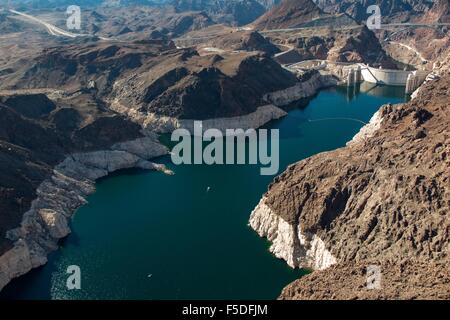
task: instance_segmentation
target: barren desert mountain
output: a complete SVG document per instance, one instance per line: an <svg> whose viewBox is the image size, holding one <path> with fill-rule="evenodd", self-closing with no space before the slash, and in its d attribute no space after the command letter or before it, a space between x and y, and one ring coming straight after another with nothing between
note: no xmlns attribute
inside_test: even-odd
<svg viewBox="0 0 450 320"><path fill-rule="evenodd" d="M213 18L218 23L225 23L233 25L244 25L253 21L266 12L267 8L264 6L269 4L262 3L257 0L204 0L200 1L196 0L175 0L171 3L179 12L188 11L201 11L205 12Z"/></svg>
<svg viewBox="0 0 450 320"><path fill-rule="evenodd" d="M230 48L234 50L257 51L261 51L271 56L281 51L278 48L266 38L256 31L246 31L238 34L239 38L239 41L237 41L235 33L229 34L219 38L217 42L213 42L213 46L226 49L226 48Z"/></svg>
<svg viewBox="0 0 450 320"><path fill-rule="evenodd" d="M278 5L274 7L256 21L254 23L255 28L260 29L271 29L294 28L318 18L322 16L323 12L316 6L312 0L284 0Z"/></svg>
<svg viewBox="0 0 450 320"><path fill-rule="evenodd" d="M356 25L356 22L352 18L345 14L329 14L324 12L311 0L284 0L270 10L251 25L256 29L261 30L268 30L303 27L330 26L336 27L343 26Z"/></svg>
<svg viewBox="0 0 450 320"><path fill-rule="evenodd" d="M398 63L389 57L381 45L379 40L373 32L363 25L359 25L349 17L329 15L325 14L315 21L322 21L316 26L308 26L302 25L302 29L289 29L297 24L288 24L289 28L285 29L278 29L264 30L264 26L259 27L255 26L259 31L253 30L237 29L222 27L214 25L207 28L185 34L182 38L175 40L178 46L195 46L199 48L205 48L219 49L219 51L234 50L244 50L248 51L257 50L265 52L270 55L285 51L281 56L277 57L277 61L283 63L294 63L302 60L317 59L341 62L357 62L366 63L377 67L382 66L386 68L397 69ZM347 21L343 24L321 24L325 21L330 22L330 18L334 22L342 22ZM279 13L284 17L288 17L285 12Z"/></svg>
<svg viewBox="0 0 450 320"><path fill-rule="evenodd" d="M213 27L193 32L188 33L181 39L176 39L176 44L185 47L193 46L204 51L209 49L211 53L230 51L258 51L263 52L270 56L271 56L282 51L279 48L267 38L263 36L260 32L251 30L236 30L213 26ZM202 37L209 29L211 32L212 37Z"/></svg>
<svg viewBox="0 0 450 320"><path fill-rule="evenodd" d="M170 0L161 0L78 0L74 1L68 0L11 0L10 4L15 6L19 6L22 8L26 8L29 10L34 10L62 8L64 9L71 5L76 5L80 6L84 8L105 7L135 6L156 6L164 4Z"/></svg>
<svg viewBox="0 0 450 320"><path fill-rule="evenodd" d="M128 40L133 38L134 34L138 36L143 33L144 37L154 31L158 31L165 36L170 37L174 37L179 36L187 32L204 28L214 23L206 13L202 12L183 12L177 13L171 8L128 8L112 8L104 9L103 13L106 17L103 23L97 23L94 19L93 24L99 28L99 33L111 36L118 36Z"/></svg>
<svg viewBox="0 0 450 320"><path fill-rule="evenodd" d="M378 5L381 11L381 15L384 23L405 22L421 16L430 9L435 1L425 0L315 0L315 3L326 12L335 14L336 13L346 13L359 21L365 21L370 14L367 13L367 8L371 5Z"/></svg>
<svg viewBox="0 0 450 320"><path fill-rule="evenodd" d="M94 43L88 44L75 44L44 49L41 53L29 60L27 64L20 64L15 67L17 71L2 82L2 88L19 88L23 89L30 88L59 88L63 87L69 90L77 90L88 87L91 80L95 81L95 87L102 93L109 90L112 82L128 70L134 70L141 66L148 59L158 56L160 52L172 48L171 44L165 45L127 44Z"/></svg>
<svg viewBox="0 0 450 320"><path fill-rule="evenodd" d="M437 0L435 1L434 1L432 6L423 16L418 18L418 21L421 21L431 23L441 22L442 23L449 23L450 21L450 5L448 1L444 0Z"/></svg>
<svg viewBox="0 0 450 320"><path fill-rule="evenodd" d="M412 39L413 46L419 50L428 60L443 60L445 57L445 51L450 47L450 40L448 27L441 28L438 28L433 30L424 28L416 30L410 36ZM417 21L423 23L450 23L450 3L446 0L437 0L430 9L422 16L417 18ZM404 38L408 40L408 36Z"/></svg>
<svg viewBox="0 0 450 320"><path fill-rule="evenodd" d="M263 97L265 93L271 92L294 86L297 81L296 77L285 70L271 59L257 52L245 52L228 54L199 56L196 51L186 50L155 59L152 68L143 69L137 73L123 78L117 82L113 95L122 104L138 107L139 111L183 119L204 119L220 117L232 117L251 113L264 104Z"/></svg>
<svg viewBox="0 0 450 320"><path fill-rule="evenodd" d="M88 33L97 36L110 37L126 41L153 38L152 33L158 32L162 37L166 37L170 38L179 36L191 31L205 28L215 23L208 14L202 11L197 11L177 12L172 6L132 6L130 7L124 6L118 7L98 7L92 8L88 7L83 9L82 29L84 33ZM39 11L34 14L41 18L45 21L49 21L62 29L66 29L66 18L64 14L59 14L55 12Z"/></svg>
<svg viewBox="0 0 450 320"><path fill-rule="evenodd" d="M445 58L445 52L450 44L450 40L448 27L443 26L439 27L424 27L414 28L392 33L386 32L377 33L384 46L388 45L387 49L392 56L399 60L409 60L408 55L412 57L416 62L411 64L420 65L426 65L430 69L434 61L443 61ZM413 15L409 18L413 23L430 24L445 23L449 23L450 19L450 3L446 0L438 0L427 6L424 5L424 11ZM404 48L411 48L405 51ZM385 42L383 39L389 39Z"/></svg>
<svg viewBox="0 0 450 320"><path fill-rule="evenodd" d="M17 21L9 16L4 12L0 11L0 30L4 33L8 33L19 32L23 30L24 28L23 24L21 24Z"/></svg>
<svg viewBox="0 0 450 320"><path fill-rule="evenodd" d="M422 87L414 100L404 104L383 106L374 117L369 125L345 147L334 151L322 153L292 165L270 185L268 192L252 215L251 225L261 234L265 234L274 244L273 248L292 264L323 270L335 264L331 269L316 272L295 282L283 291L282 298L368 298L378 296L392 299L401 298L413 298L415 294L422 298L450 298L439 289L448 286L449 221L447 216L450 207L448 159L449 149L448 103L450 79L448 75L437 81L431 81ZM365 287L360 278L361 267L379 263L389 270L386 281L393 281L371 295L365 293ZM412 291L414 278L421 276L422 286L436 289ZM349 278L360 287L347 283ZM415 268L415 261L424 267ZM440 275L429 277L427 272ZM273 225L278 220L278 227Z"/></svg>
<svg viewBox="0 0 450 320"><path fill-rule="evenodd" d="M64 46L48 49L24 65L17 66L17 71L7 76L2 84L4 89L24 89L57 88L72 92L93 91L98 99L107 102L114 99L122 104L139 110L177 118L198 119L230 116L240 116L254 111L263 104L263 95L295 85L297 81L296 77L263 53L259 52L240 52L215 55L201 56L193 49L175 49L172 44L158 44L143 42L128 44L118 42L114 44L106 43L96 43Z"/></svg>
<svg viewBox="0 0 450 320"><path fill-rule="evenodd" d="M341 62L363 62L377 67L382 66L386 68L395 69L396 65L392 58L387 55L374 33L364 26L349 29L339 30L333 30L326 28L309 29L296 31L289 34L283 33L278 33L270 34L269 38L275 43L291 47L298 55L297 59L305 60L316 59L327 60Z"/></svg>

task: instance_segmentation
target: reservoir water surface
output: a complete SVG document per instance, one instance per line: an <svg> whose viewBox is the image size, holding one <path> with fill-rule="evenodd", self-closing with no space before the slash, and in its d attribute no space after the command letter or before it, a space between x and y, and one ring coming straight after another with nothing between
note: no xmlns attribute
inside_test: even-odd
<svg viewBox="0 0 450 320"><path fill-rule="evenodd" d="M172 177L158 172L135 170L119 172L97 182L97 192L88 198L89 203L76 212L71 224L72 232L61 244L60 249L50 255L48 264L12 282L0 293L0 298L29 299L275 299L285 285L304 274L304 270L292 270L285 262L274 257L268 250L269 244L247 226L249 216L274 176L261 176L258 165L173 165L168 156L156 160L165 164L176 173ZM290 164L315 154L344 146L383 104L404 102L404 87L377 87L363 86L365 92L349 91L345 88L334 88L321 91L305 108L292 110L286 117L270 123L267 127L280 129L280 173ZM67 269L72 264L81 268L81 290L66 289Z"/></svg>

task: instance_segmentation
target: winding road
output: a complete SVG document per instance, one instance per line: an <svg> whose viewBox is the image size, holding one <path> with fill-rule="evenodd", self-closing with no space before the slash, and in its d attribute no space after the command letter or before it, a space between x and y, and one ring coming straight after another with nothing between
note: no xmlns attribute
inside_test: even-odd
<svg viewBox="0 0 450 320"><path fill-rule="evenodd" d="M398 45L402 47L407 48L409 50L414 52L422 61L423 62L427 62L428 60L423 57L419 51L418 51L414 48L410 46L399 42L393 41L388 41L388 43Z"/></svg>
<svg viewBox="0 0 450 320"><path fill-rule="evenodd" d="M23 13L12 9L9 9L10 12L17 15L21 16L35 23L37 23L43 25L51 35L58 36L62 36L72 38L82 37L86 37L95 36L90 34L73 33L62 29L42 20L28 14ZM102 40L111 40L113 39L102 37L98 37Z"/></svg>

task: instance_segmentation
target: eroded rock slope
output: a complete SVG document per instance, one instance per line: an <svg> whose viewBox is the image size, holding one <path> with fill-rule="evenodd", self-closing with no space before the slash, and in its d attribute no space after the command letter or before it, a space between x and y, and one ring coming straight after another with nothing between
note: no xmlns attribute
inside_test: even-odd
<svg viewBox="0 0 450 320"><path fill-rule="evenodd" d="M449 238L450 181L449 160L450 144L448 90L450 79L448 75L439 80L426 82L413 101L404 104L383 106L373 118L370 126L366 128L345 147L334 151L322 153L292 165L270 185L269 190L251 216L250 224L261 236L265 236L272 242L271 251L291 265L316 269L326 269L333 265L333 269L313 273L295 282L283 291L282 298L374 298L375 294L365 294L365 283L360 281L361 268L370 264L380 264L385 269L400 268L400 272L386 271L386 277L389 282L377 293L384 298L429 297L448 297L448 255L450 251ZM426 272L436 272L440 277L427 277ZM414 280L416 275L425 281L420 285ZM437 291L423 289L428 286L435 286ZM351 281L347 282L346 274L351 274ZM315 292L318 282L322 283Z"/></svg>

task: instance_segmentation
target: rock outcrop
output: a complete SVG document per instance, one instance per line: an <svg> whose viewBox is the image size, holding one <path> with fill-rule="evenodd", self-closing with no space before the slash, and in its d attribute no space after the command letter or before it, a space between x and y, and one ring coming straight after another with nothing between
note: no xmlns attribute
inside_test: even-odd
<svg viewBox="0 0 450 320"><path fill-rule="evenodd" d="M36 191L37 197L31 204L31 208L24 214L20 227L8 231L6 235L13 247L0 257L0 290L12 279L46 263L48 253L58 248L58 240L65 237L70 233L69 222L72 215L77 208L86 203L86 197L95 191L95 180L118 170L128 168L137 168L158 170L171 174L164 166L153 163L146 160L167 154L167 149L156 142L153 138L145 137L134 140L119 143L112 146L112 150L96 151L85 153L79 153L71 155L55 167L51 176L40 184Z"/></svg>
<svg viewBox="0 0 450 320"><path fill-rule="evenodd" d="M271 6L271 3L265 3L264 1L252 0L205 0L201 1L185 0L173 0L172 3L178 11L203 11L210 15L216 23L224 23L234 25L244 25L253 21L266 12L266 7Z"/></svg>
<svg viewBox="0 0 450 320"><path fill-rule="evenodd" d="M58 240L67 236L70 231L68 224L74 211L86 202L85 197L94 191L94 181L114 171L132 167L170 172L163 167L147 160L168 153L167 149L157 142L156 137L147 132L143 133L140 126L111 111L104 110L87 94L53 101L43 94L0 96L1 127L0 132L0 223L0 290L12 279L46 262L46 257L49 252L56 249Z"/></svg>
<svg viewBox="0 0 450 320"><path fill-rule="evenodd" d="M309 97L313 96L320 89L327 87L333 86L337 84L337 80L332 76L322 75L316 71L308 71L301 77L301 81L294 86L281 90L269 93L264 96L265 100L277 106L285 106L295 101Z"/></svg>
<svg viewBox="0 0 450 320"><path fill-rule="evenodd" d="M266 198L263 198L250 216L250 226L257 231L260 236L266 238L273 243L269 250L278 258L283 259L293 268L299 267L310 268L317 270L322 270L336 263L336 259L325 247L325 245L319 237L313 234L305 234L295 225L290 224L278 215L274 213L270 207L266 203Z"/></svg>
<svg viewBox="0 0 450 320"><path fill-rule="evenodd" d="M240 30L232 32L227 32L224 29L224 33L214 37L213 39L209 40L198 41L198 45L201 47L208 47L217 48L223 50L255 51L260 51L265 53L270 56L280 52L280 49L278 48L267 39L260 34L259 32L255 31L242 31Z"/></svg>
<svg viewBox="0 0 450 320"><path fill-rule="evenodd" d="M367 263L350 263L335 265L325 270L314 272L290 284L282 290L279 300L299 300L338 299L353 300L358 299L381 300L393 299L400 300L435 299L449 300L450 271L446 262L428 262L409 260L403 260L399 262L386 261L381 263L377 261L375 265L380 268L382 275L380 283L382 289L367 289Z"/></svg>
<svg viewBox="0 0 450 320"><path fill-rule="evenodd" d="M355 298L373 298L377 295L388 298L425 297L448 297L448 290L449 234L450 190L449 161L448 88L450 78L446 76L438 80L427 82L421 89L414 100L404 104L383 106L368 125L345 147L334 151L321 153L292 165L270 185L269 190L251 216L250 225L262 236L266 237L272 242L271 251L294 267L300 266L320 270L333 265L332 269L316 272L298 280L283 291L282 298ZM380 265L384 268L400 268L398 273L391 270L382 275L390 282L375 293L367 294L364 283L360 282L362 266L367 266L372 264ZM414 269L426 283L415 286ZM426 276L427 271L438 272L439 277ZM412 260L403 270L401 260ZM323 281L315 295L313 285ZM411 279L408 285L399 278ZM415 269L413 263L426 266ZM434 285L436 290L423 289ZM350 273L352 282L346 282ZM405 294L401 293L402 288L406 288Z"/></svg>
<svg viewBox="0 0 450 320"><path fill-rule="evenodd" d="M324 12L311 0L283 0L279 5L275 6L265 14L252 23L253 27L258 30L268 30L292 28L305 27L314 27L332 25L335 27L346 25L351 25L355 24L354 20L345 14L332 15Z"/></svg>
<svg viewBox="0 0 450 320"><path fill-rule="evenodd" d="M266 103L263 98L265 94L295 86L299 81L295 75L285 69L265 54L260 52L233 52L203 56L193 49L176 49L169 44L131 43L90 43L51 48L24 64L17 66L17 70L0 84L0 89L24 89L57 88L64 91L70 96L82 94L90 94L106 107L116 102L133 112L180 119L196 119L200 120L235 117L251 114Z"/></svg>
<svg viewBox="0 0 450 320"><path fill-rule="evenodd" d="M295 62L314 59L326 60L338 62L344 62L365 63L377 67L381 66L384 68L395 69L396 65L395 61L387 55L375 34L365 26L356 26L349 29L336 30L324 28L310 29L305 29L290 33L278 33L270 34L269 37L273 42L288 46L292 48L291 55L297 55Z"/></svg>
<svg viewBox="0 0 450 320"><path fill-rule="evenodd" d="M369 16L366 11L369 5L378 5L380 9L382 23L417 23L422 24L449 23L450 19L449 0L438 0L434 1L420 0L369 0L371 1L363 0L315 0L316 4L325 11L332 14L341 13L345 13L351 16L359 22L365 23ZM432 66L432 62L427 65L427 62L434 61L449 47L448 27L436 28L425 28L405 28L403 31L397 30L382 29L376 32L383 44L385 48L393 58L405 64L414 66L419 69L426 66L429 71Z"/></svg>
<svg viewBox="0 0 450 320"><path fill-rule="evenodd" d="M292 28L297 27L312 20L320 17L323 13L314 3L312 0L283 0L280 4L274 7L264 15L254 22L255 28L260 30L267 29L271 29Z"/></svg>
<svg viewBox="0 0 450 320"><path fill-rule="evenodd" d="M404 22L418 16L421 16L431 8L433 1L421 0L340 0L313 0L317 5L326 12L331 13L346 13L359 21L365 21L369 15L367 11L368 6L373 5L379 5L382 19L387 23L398 22Z"/></svg>
<svg viewBox="0 0 450 320"><path fill-rule="evenodd" d="M230 117L217 117L203 120L199 117L191 119L187 119L166 115L154 112L145 112L141 110L132 109L127 107L118 99L113 100L110 106L113 110L128 116L147 130L160 133L167 133L179 128L184 128L193 131L194 121L198 120L202 120L204 129L215 128L224 131L229 128L239 128L243 129L256 128L260 127L271 120L278 119L286 115L286 110L291 103L313 96L319 90L325 87L336 85L337 81L333 76L324 76L316 71L311 71L306 73L290 86L285 89L267 93L262 96L261 101L261 106L257 107L255 111L238 116Z"/></svg>

